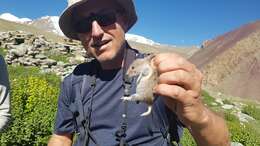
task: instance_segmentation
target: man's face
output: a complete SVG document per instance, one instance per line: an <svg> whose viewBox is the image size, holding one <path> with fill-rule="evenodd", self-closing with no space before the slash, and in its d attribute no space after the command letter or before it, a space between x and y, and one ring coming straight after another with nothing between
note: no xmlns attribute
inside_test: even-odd
<svg viewBox="0 0 260 146"><path fill-rule="evenodd" d="M125 26L123 18L116 10L116 5L110 2L104 2L101 7L96 8L92 8L90 11L86 12L88 8L84 7L78 8L76 14L78 14L76 20L78 20L78 26L79 31L78 36L87 52L101 63L113 62L116 60L121 60L118 58L122 58L123 54L123 45L125 41ZM101 5L98 2L97 5Z"/></svg>

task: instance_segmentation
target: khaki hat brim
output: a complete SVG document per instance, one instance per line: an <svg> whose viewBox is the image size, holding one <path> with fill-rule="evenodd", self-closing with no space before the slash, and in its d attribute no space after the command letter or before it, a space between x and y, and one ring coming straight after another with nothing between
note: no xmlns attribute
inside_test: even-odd
<svg viewBox="0 0 260 146"><path fill-rule="evenodd" d="M79 6L85 4L83 5L88 5L87 3L94 0L91 0L82 0L77 2L65 9L61 15L59 20L59 24L60 28L66 37L77 40L79 40L78 36L75 30L73 23L73 19L72 15L73 9L74 9ZM127 21L128 26L127 27L127 31L135 24L137 20L137 16L135 10L134 4L133 4L132 0L113 0L115 1L121 6L125 9L128 22ZM96 1L108 1L106 0L95 0Z"/></svg>

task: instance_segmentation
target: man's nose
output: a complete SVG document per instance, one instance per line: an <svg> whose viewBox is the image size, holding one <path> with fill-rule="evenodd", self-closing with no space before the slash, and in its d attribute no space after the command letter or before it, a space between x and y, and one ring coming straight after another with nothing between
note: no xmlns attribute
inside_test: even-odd
<svg viewBox="0 0 260 146"><path fill-rule="evenodd" d="M96 20L92 22L92 29L91 34L92 32L92 37L101 37L99 36L103 35L104 31L102 28L102 25L101 27Z"/></svg>

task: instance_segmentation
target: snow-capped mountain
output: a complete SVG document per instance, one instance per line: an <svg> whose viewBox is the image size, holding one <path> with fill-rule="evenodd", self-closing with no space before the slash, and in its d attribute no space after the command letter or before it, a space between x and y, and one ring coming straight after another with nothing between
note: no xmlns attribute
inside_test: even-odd
<svg viewBox="0 0 260 146"><path fill-rule="evenodd" d="M58 23L59 17L57 16L46 16L33 20L32 20L28 18L21 18L17 17L12 14L8 13L4 13L0 15L0 19L4 19L5 20L14 22L19 23L31 25L38 28L42 29L46 31L55 33L59 35L63 36L63 34L59 27Z"/></svg>
<svg viewBox="0 0 260 146"><path fill-rule="evenodd" d="M0 18L10 21L12 21L17 23L21 23L34 26L35 27L42 29L49 32L52 32L59 35L64 36L64 35L60 29L58 24L59 18L58 16L46 16L33 20L32 20L28 18L19 18L9 13L4 13L0 15ZM155 42L152 40L139 35L131 34L126 34L126 39L130 41L136 42L144 44L153 45L160 45L159 43Z"/></svg>
<svg viewBox="0 0 260 146"><path fill-rule="evenodd" d="M46 16L42 17L38 19L32 21L27 24L34 26L38 28L43 29L47 31L55 33L59 35L64 36L61 30L60 29L58 24L59 18L58 16Z"/></svg>
<svg viewBox="0 0 260 146"><path fill-rule="evenodd" d="M144 44L153 45L160 45L160 44L155 42L152 40L145 38L145 37L133 34L126 34L126 36L125 36L127 40L136 42Z"/></svg>
<svg viewBox="0 0 260 146"><path fill-rule="evenodd" d="M27 18L19 18L9 13L4 13L0 15L0 18L6 20L19 23L26 23L32 21L31 19Z"/></svg>

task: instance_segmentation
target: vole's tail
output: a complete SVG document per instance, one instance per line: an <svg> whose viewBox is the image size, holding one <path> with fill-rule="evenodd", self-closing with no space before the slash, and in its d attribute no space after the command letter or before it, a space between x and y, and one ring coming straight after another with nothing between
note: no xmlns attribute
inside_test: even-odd
<svg viewBox="0 0 260 146"><path fill-rule="evenodd" d="M146 116L150 114L152 110L152 105L148 105L148 110L145 112L140 115L142 116Z"/></svg>

